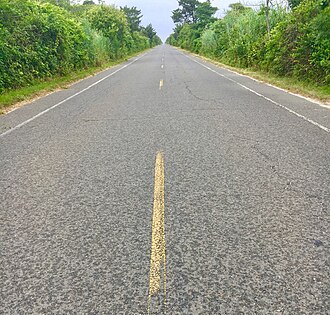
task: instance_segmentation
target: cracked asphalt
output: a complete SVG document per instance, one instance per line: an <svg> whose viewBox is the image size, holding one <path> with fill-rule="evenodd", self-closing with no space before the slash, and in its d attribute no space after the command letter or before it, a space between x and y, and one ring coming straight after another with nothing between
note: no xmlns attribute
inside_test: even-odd
<svg viewBox="0 0 330 315"><path fill-rule="evenodd" d="M152 50L124 68L120 65L79 82L68 88L35 101L0 118L0 141L0 250L1 254L0 271L1 288L0 313L9 315L34 314L147 314L151 244L155 160L157 152L163 152L165 168L166 299L158 298L160 305L153 305L150 314L224 314L328 315L330 308L330 134L330 110L309 101L187 55L169 46L163 45ZM114 74L76 96L70 97L112 73ZM35 116L63 101L60 105L36 117ZM12 128L30 120L19 128Z"/></svg>

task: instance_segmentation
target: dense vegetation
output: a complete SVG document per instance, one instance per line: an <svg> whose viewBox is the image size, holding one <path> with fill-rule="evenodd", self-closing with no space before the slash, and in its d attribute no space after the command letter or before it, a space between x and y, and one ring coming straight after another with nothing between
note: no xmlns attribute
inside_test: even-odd
<svg viewBox="0 0 330 315"><path fill-rule="evenodd" d="M269 0L257 10L246 7L239 3L232 4L224 18L218 19L213 17L217 9L212 6L210 1L202 2L195 0L178 0L179 8L173 11L172 19L177 24L172 35L167 39L167 43L202 54L233 66L254 68L260 70L264 70L282 76L288 76L320 85L330 85L330 11L329 0L288 0L290 9L279 6L271 6Z"/></svg>
<svg viewBox="0 0 330 315"><path fill-rule="evenodd" d="M95 5L93 1L84 1L84 5L71 5L69 0L0 0L0 92L25 86L38 79L43 79L59 75L65 75L73 71L106 63L111 60L118 59L161 43L160 38L156 34L151 24L146 27L141 26L141 11L134 7L117 8L113 6L101 5Z"/></svg>

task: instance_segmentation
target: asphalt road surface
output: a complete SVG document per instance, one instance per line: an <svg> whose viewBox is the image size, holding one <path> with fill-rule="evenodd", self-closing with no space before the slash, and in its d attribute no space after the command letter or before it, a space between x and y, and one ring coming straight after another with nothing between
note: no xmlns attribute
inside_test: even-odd
<svg viewBox="0 0 330 315"><path fill-rule="evenodd" d="M330 307L330 110L315 103L213 65L165 45L150 51L121 65L79 82L67 89L49 95L0 118L0 203L1 289L0 314L111 314L226 314L327 315Z"/></svg>

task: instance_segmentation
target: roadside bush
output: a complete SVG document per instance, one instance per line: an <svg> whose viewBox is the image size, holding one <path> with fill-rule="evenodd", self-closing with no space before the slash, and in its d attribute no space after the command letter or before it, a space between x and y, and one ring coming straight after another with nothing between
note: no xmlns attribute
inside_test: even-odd
<svg viewBox="0 0 330 315"><path fill-rule="evenodd" d="M99 66L109 61L110 59L109 55L110 45L108 38L101 33L92 28L88 20L84 19L82 22L83 29L88 39L86 45L88 45L87 51L88 51L89 58L95 66Z"/></svg>
<svg viewBox="0 0 330 315"><path fill-rule="evenodd" d="M149 39L140 32L136 31L135 30L132 34L133 42L131 49L132 52L138 52L146 49L150 47Z"/></svg>
<svg viewBox="0 0 330 315"><path fill-rule="evenodd" d="M113 60L125 57L130 53L134 53L148 48L161 42L151 25L145 28L137 24L137 30L131 30L128 24L127 17L124 12L112 6L104 5L71 5L69 0L56 1L52 0L0 0L0 92L25 86L31 84L37 79L43 79L58 75L65 75L73 71L96 65L99 66ZM144 33L145 29L152 31L152 38L147 37Z"/></svg>
<svg viewBox="0 0 330 315"><path fill-rule="evenodd" d="M112 59L117 59L126 56L130 52L129 48L133 46L133 39L131 35L127 20L124 12L121 11L112 6L103 6L90 6L89 10L85 12L87 18L91 24L92 28L102 33L102 35L108 39L109 43L109 57Z"/></svg>
<svg viewBox="0 0 330 315"><path fill-rule="evenodd" d="M178 41L177 42L180 47L194 52L198 52L200 47L200 35L198 31L194 26L195 25L188 24L184 24L179 33Z"/></svg>
<svg viewBox="0 0 330 315"><path fill-rule="evenodd" d="M57 74L62 75L68 73L72 70L82 68L90 64L91 60L88 50L90 43L80 24L73 20L65 10L47 3L40 3L31 1L9 0L1 0L0 6L0 90L20 87L30 82L34 79L48 77Z"/></svg>
<svg viewBox="0 0 330 315"><path fill-rule="evenodd" d="M239 10L232 10L222 19L215 22L204 31L201 38L202 46L201 52L211 57L214 57L235 66L246 67L257 65L256 58L259 54L260 48L260 44L267 40L267 27L263 10L257 11L247 8ZM279 7L270 10L269 14L271 23L272 28L282 19L285 14L285 10Z"/></svg>
<svg viewBox="0 0 330 315"><path fill-rule="evenodd" d="M200 52L204 55L210 57L214 57L216 56L217 46L218 44L215 31L213 30L215 29L207 29L202 33L201 40L201 47Z"/></svg>
<svg viewBox="0 0 330 315"><path fill-rule="evenodd" d="M290 76L300 80L320 85L330 85L330 38L329 34L330 26L330 0L302 0L291 3L292 10L290 11L280 6L267 7L263 6L258 10L253 10L238 3L231 4L228 12L223 19L219 19L212 23L208 23L203 29L199 28L197 23L186 22L177 24L173 34L168 38L167 42L194 52L198 52L227 64L238 67L252 67L260 70L264 70L282 76ZM266 20L266 13L268 13L270 32L268 32Z"/></svg>
<svg viewBox="0 0 330 315"><path fill-rule="evenodd" d="M281 22L277 26L272 32L270 41L265 46L266 51L263 62L264 69L280 75L286 75L293 76L306 81L312 81L321 84L330 84L330 38L329 34L330 26L330 12L329 1L321 0L305 0L298 6Z"/></svg>

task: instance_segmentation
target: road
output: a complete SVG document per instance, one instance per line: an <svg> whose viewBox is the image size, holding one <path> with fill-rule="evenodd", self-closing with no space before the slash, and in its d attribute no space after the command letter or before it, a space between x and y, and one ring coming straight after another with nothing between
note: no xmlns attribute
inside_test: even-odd
<svg viewBox="0 0 330 315"><path fill-rule="evenodd" d="M330 110L308 100L213 65L168 46L163 45L113 68L35 101L0 118L1 258L0 270L1 284L0 314L21 314L244 314L327 315L330 307Z"/></svg>

